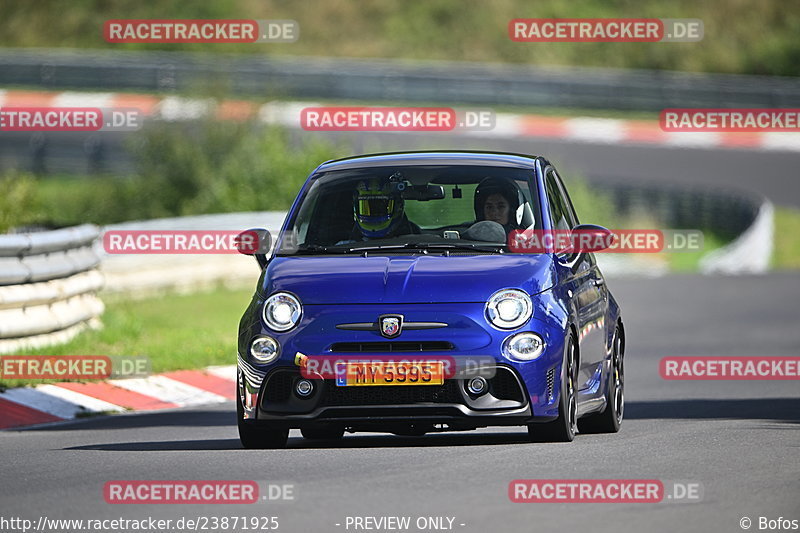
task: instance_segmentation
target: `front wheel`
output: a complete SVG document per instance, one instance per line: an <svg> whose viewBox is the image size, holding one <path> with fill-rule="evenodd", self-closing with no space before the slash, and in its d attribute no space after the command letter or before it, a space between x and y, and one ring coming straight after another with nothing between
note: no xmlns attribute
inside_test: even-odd
<svg viewBox="0 0 800 533"><path fill-rule="evenodd" d="M255 421L243 419L243 411L242 400L239 394L239 388L237 385L237 412L238 432L242 446L246 449L271 449L284 448L287 444L289 429L285 428L263 423L255 423Z"/></svg>
<svg viewBox="0 0 800 533"><path fill-rule="evenodd" d="M608 384L606 390L606 406L603 412L594 414L581 419L579 426L582 433L615 433L619 431L624 413L624 343L620 328L616 327L612 343L611 366L609 371Z"/></svg>
<svg viewBox="0 0 800 533"><path fill-rule="evenodd" d="M566 343L564 358L562 365L562 380L559 403L558 418L554 421L546 423L528 425L528 431L530 439L535 442L572 442L578 430L577 425L577 355L575 339L571 332Z"/></svg>

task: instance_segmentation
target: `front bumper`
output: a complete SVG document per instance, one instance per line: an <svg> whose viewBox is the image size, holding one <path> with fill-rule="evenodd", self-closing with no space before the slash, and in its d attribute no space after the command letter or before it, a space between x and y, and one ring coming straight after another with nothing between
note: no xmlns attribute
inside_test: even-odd
<svg viewBox="0 0 800 533"><path fill-rule="evenodd" d="M517 425L552 420L554 416L542 415L534 417L529 394L517 371L508 365L497 365L492 368L482 368L489 384L488 392L478 396L469 392L466 387L467 378L444 379L444 385L340 387L331 379L311 379L315 390L307 397L300 397L295 392L295 383L304 378L299 368L279 367L259 376L247 362L240 360L240 398L244 398L245 418L295 428L322 423L327 423L362 428L389 426L393 424L411 424L446 425L448 429L464 429L500 425ZM256 387L250 386L254 378L261 381Z"/></svg>
<svg viewBox="0 0 800 533"><path fill-rule="evenodd" d="M537 309L528 323L513 331L501 331L487 326L482 304L449 304L355 305L342 309L332 306L306 306L301 323L292 331L282 334L271 332L264 326L257 311L262 303L257 298L249 313L244 316L240 329L239 348L240 396L243 400L245 419L287 423L296 428L307 422L327 420L341 422L392 419L418 420L424 416L441 423L470 422L477 426L527 423L551 420L557 418L561 368L564 346L564 329L553 314L544 309ZM471 398L465 389L463 379L447 379L443 390L436 391L437 386L399 386L337 387L333 381L314 380L316 392L307 399L298 398L293 391L300 372L294 361L297 352L313 357L340 357L367 356L371 358L415 357L488 360L505 385L492 383L490 393L482 398ZM340 328L344 324L373 322L380 315L390 311L403 315L406 322L427 323L439 322L447 326L434 329L404 330L399 338L388 340L375 331L356 331ZM512 361L501 355L504 340L521 331L535 331L545 339L547 349L537 360L526 362ZM282 350L279 359L267 365L257 365L246 356L251 340L259 335L270 335L278 341Z"/></svg>

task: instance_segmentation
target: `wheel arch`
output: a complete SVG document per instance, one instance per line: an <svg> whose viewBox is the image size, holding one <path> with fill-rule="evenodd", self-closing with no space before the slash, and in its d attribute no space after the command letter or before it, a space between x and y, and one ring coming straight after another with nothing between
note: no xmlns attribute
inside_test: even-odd
<svg viewBox="0 0 800 533"><path fill-rule="evenodd" d="M574 322L570 322L569 326L568 331L574 338L574 344L576 363L577 368L580 368L581 356L580 340L577 327Z"/></svg>

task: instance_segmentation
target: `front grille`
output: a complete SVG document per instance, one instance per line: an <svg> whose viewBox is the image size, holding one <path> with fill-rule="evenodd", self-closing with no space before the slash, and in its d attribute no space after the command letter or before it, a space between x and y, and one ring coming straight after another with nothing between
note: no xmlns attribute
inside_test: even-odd
<svg viewBox="0 0 800 533"><path fill-rule="evenodd" d="M495 376L489 380L491 394L498 399L511 400L521 402L523 401L523 395L519 384L512 372L499 366Z"/></svg>
<svg viewBox="0 0 800 533"><path fill-rule="evenodd" d="M411 352L428 352L449 351L453 349L452 343L445 341L396 341L392 342L339 342L332 345L330 351L335 352L360 353Z"/></svg>
<svg viewBox="0 0 800 533"><path fill-rule="evenodd" d="M445 384L440 386L429 385L407 386L350 386L342 387L336 386L335 382L328 380L326 384L325 390L319 406L381 405L402 405L426 402L433 403L462 403L463 399L458 389L457 381L445 380Z"/></svg>
<svg viewBox="0 0 800 533"><path fill-rule="evenodd" d="M266 383L264 395L266 400L270 402L285 402L291 397L292 386L295 374L291 372L283 371L278 371L269 376Z"/></svg>

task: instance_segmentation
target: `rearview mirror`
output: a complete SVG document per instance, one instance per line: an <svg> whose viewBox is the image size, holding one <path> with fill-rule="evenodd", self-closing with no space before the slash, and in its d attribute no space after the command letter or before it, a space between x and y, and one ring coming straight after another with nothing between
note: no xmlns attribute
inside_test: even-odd
<svg viewBox="0 0 800 533"><path fill-rule="evenodd" d="M444 187L440 185L426 184L428 185L414 186L408 187L404 190L402 195L404 199L409 200L427 201L432 200L445 199L445 194Z"/></svg>

